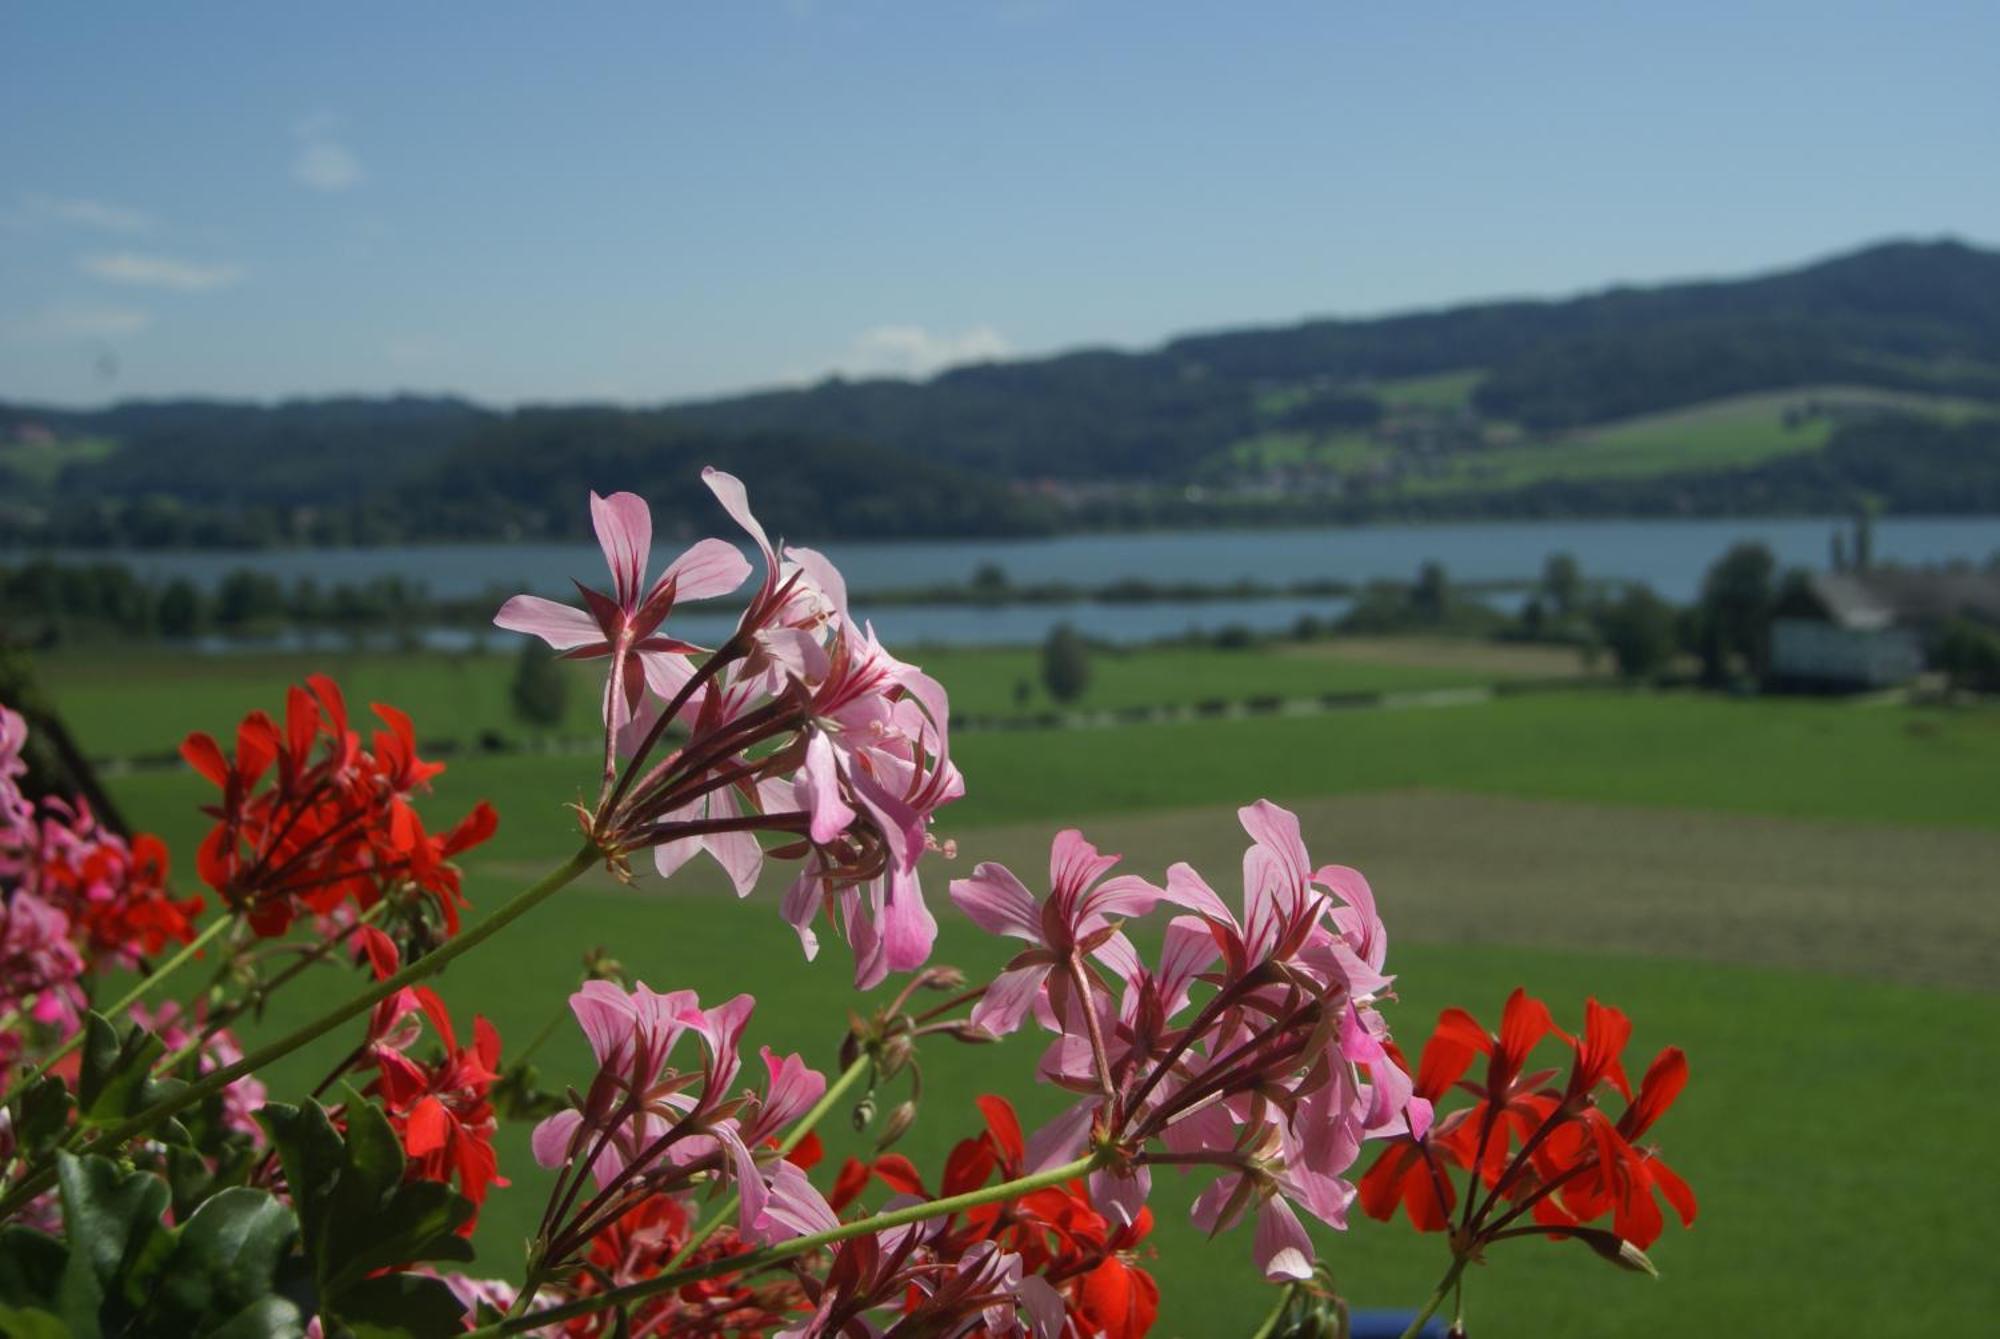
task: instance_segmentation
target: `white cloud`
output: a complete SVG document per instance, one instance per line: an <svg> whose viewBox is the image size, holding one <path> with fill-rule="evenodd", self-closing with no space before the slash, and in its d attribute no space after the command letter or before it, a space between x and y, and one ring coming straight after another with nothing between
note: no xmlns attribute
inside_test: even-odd
<svg viewBox="0 0 2000 1339"><path fill-rule="evenodd" d="M914 323L874 326L858 335L833 370L850 375L924 377L950 366L1003 358L1013 350L1006 338L991 326L977 325L956 333L935 332Z"/></svg>
<svg viewBox="0 0 2000 1339"><path fill-rule="evenodd" d="M325 193L336 193L348 190L362 183L365 175L358 157L336 136L341 123L339 117L321 111L305 118L294 126L294 134L300 143L291 168L295 180L308 188Z"/></svg>
<svg viewBox="0 0 2000 1339"><path fill-rule="evenodd" d="M142 332L153 323L151 312L133 308L58 303L21 316L0 316L0 334L12 341L26 343L58 343L134 335Z"/></svg>
<svg viewBox="0 0 2000 1339"><path fill-rule="evenodd" d="M152 219L143 212L97 200L60 197L39 193L25 193L19 197L19 207L8 217L21 222L80 227L106 232L125 234L143 232L152 226Z"/></svg>
<svg viewBox="0 0 2000 1339"><path fill-rule="evenodd" d="M79 258L79 266L88 275L111 282L161 288L184 292L202 292L236 283L244 274L240 267L227 264L202 264L163 256L142 254L128 251L90 255Z"/></svg>

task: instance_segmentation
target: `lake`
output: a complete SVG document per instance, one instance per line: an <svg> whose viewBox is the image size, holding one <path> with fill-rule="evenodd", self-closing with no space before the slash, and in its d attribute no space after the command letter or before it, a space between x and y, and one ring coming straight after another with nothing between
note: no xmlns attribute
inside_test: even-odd
<svg viewBox="0 0 2000 1339"><path fill-rule="evenodd" d="M1573 553L1586 576L1642 582L1677 603L1693 599L1707 566L1735 542L1767 543L1783 566L1826 567L1835 518L1729 518L1725 519L1492 522L1104 534L1016 540L830 542L820 546L842 568L853 591L886 590L968 581L982 565L997 565L1017 584L1062 580L1093 586L1128 578L1222 584L1244 578L1278 585L1321 577L1353 582L1410 578L1423 562L1437 560L1460 582L1534 578L1549 553ZM106 551L57 553L63 561L115 560L155 580L183 576L210 587L230 570L251 565L286 582L309 575L325 586L393 574L425 583L434 594L450 597L527 590L562 597L572 576L605 585L604 560L594 544L503 543L233 552ZM1142 604L1021 605L998 608L914 605L861 608L887 640L996 644L1036 641L1063 619L1111 641L1134 642L1236 624L1267 631L1289 627L1300 615L1338 616L1347 601L1329 597ZM1899 517L1878 520L1873 530L1876 560L1914 565L1986 561L2000 550L2000 517ZM684 626L689 637L709 637L729 626L729 618L690 608ZM656 544L656 562L679 550L679 541Z"/></svg>

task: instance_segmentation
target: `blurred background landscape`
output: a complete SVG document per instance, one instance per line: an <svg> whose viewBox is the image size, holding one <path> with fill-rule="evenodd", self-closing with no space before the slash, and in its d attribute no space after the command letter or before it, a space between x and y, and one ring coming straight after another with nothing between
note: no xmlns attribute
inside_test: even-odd
<svg viewBox="0 0 2000 1339"><path fill-rule="evenodd" d="M1683 1045L1694 1080L1658 1136L1703 1199L1700 1223L1656 1246L1657 1286L1554 1248L1494 1259L1468 1288L1475 1333L1908 1332L1965 1327L2000 1303L1982 1248L2000 1228L2000 1168L1984 1149L2000 1026L2000 191L1999 23L1990 9L1746 6L1625 17L1541 7L1468 17L1022 3L944 8L798 3L696 11L95 14L9 10L0 183L0 698L36 716L39 768L170 843L189 887L204 790L174 756L187 730L220 731L313 671L413 714L447 807L492 798L503 826L467 869L474 906L488 905L566 853L600 736L597 674L489 626L505 596L599 580L586 492L638 491L668 541L733 531L697 480L705 463L741 474L772 533L826 550L886 644L945 683L969 796L939 817L963 854L926 875L930 891L983 858L1039 870L1054 829L1075 824L1149 878L1183 858L1232 883L1235 806L1263 795L1300 810L1313 854L1366 871L1391 932L1398 1032L1416 1039L1447 1003L1488 1016L1523 982L1572 1022L1593 993L1636 1017L1635 1051ZM445 977L453 1007L534 1037L598 944L655 987L759 995L759 1035L829 1064L852 995L838 954L804 966L769 887L740 903L705 869L625 890L602 878ZM1268 1305L1242 1242L1201 1247L1170 1184L1157 1193L1164 1335L1245 1332ZM1045 1112L1031 1046L926 1054L928 1100L906 1151L934 1165L989 1088ZM1323 1249L1363 1305L1414 1305L1441 1269L1439 1243L1361 1220ZM523 1127L505 1131L503 1190L481 1220L481 1267L506 1274L541 1204ZM1000 960L946 913L938 958L987 971ZM726 637L733 605L677 611L679 636ZM581 1046L540 1053L556 1079L581 1077Z"/></svg>

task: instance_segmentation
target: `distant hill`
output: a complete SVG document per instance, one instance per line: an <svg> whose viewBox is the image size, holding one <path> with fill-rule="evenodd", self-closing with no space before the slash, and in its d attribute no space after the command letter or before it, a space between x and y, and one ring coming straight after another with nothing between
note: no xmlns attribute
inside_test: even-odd
<svg viewBox="0 0 2000 1339"><path fill-rule="evenodd" d="M1785 272L1740 279L1619 288L1564 300L1495 302L1406 315L1191 334L1144 352L1097 350L955 368L925 381L843 380L640 410L588 406L492 411L450 398L338 399L261 406L197 401L131 402L83 414L0 403L0 542L241 544L580 534L583 486L641 488L675 525L708 523L707 502L689 487L692 467L705 459L751 472L776 525L796 535L1018 533L1057 527L1423 516L1678 513L1839 508L1866 498L1894 510L1995 508L1981 482L2000 466L2000 254L1953 241L1888 243ZM1969 481L1958 489L1936 475L1946 460Z"/></svg>

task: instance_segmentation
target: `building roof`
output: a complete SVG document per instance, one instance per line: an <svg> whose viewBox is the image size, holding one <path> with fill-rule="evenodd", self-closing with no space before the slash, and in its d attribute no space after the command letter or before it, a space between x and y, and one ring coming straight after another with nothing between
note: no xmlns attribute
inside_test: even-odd
<svg viewBox="0 0 2000 1339"><path fill-rule="evenodd" d="M2000 624L2000 573L1992 570L1888 567L1859 572L1809 574L1808 583L1813 596L1830 622L1862 632L1901 624L1927 624L1955 617L1968 617Z"/></svg>

